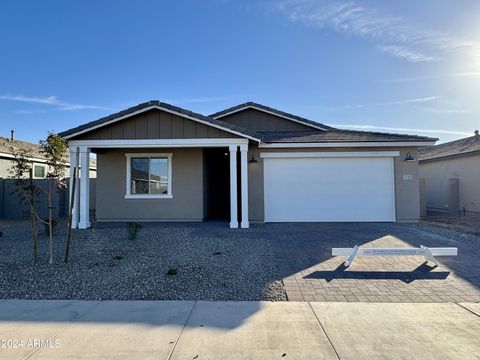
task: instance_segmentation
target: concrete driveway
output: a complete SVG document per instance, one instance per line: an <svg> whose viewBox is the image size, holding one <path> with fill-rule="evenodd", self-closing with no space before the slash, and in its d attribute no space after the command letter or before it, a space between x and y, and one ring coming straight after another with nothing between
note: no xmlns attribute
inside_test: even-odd
<svg viewBox="0 0 480 360"><path fill-rule="evenodd" d="M479 359L480 304L405 304L269 302L113 301L98 302L76 301L39 301L1 300L0 305L0 359L250 359L463 359Z"/></svg>
<svg viewBox="0 0 480 360"><path fill-rule="evenodd" d="M268 234L273 247L277 263L289 301L378 302L480 302L480 268L477 263L480 258L480 238L477 243L464 241L459 233L459 241L444 237L430 231L423 231L416 225L385 223L305 223L301 224L265 224L264 232ZM352 247L356 245L367 247L417 247L421 245L433 247L458 247L458 257L438 257L440 264L437 268L425 263L423 257L358 257L348 269L342 265L346 257L331 257L331 247Z"/></svg>

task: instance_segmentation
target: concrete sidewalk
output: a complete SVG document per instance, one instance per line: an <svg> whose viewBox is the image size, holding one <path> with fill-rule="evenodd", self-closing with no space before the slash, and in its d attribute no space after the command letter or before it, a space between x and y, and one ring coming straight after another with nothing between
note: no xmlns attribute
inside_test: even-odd
<svg viewBox="0 0 480 360"><path fill-rule="evenodd" d="M423 304L276 302L119 301L90 302L84 301L38 301L0 300L0 359L238 359L470 359L480 359L480 303L457 304L451 303Z"/></svg>

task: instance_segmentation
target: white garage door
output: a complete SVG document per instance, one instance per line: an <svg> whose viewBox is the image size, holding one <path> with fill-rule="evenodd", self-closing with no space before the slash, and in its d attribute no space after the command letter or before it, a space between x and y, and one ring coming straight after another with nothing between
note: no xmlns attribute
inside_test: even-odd
<svg viewBox="0 0 480 360"><path fill-rule="evenodd" d="M264 188L265 222L329 222L364 221L395 221L394 182L393 157L355 157L269 158L265 157L264 162Z"/></svg>

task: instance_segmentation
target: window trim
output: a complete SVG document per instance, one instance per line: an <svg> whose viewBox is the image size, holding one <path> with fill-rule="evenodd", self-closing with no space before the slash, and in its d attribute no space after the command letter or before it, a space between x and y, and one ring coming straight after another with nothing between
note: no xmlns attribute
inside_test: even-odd
<svg viewBox="0 0 480 360"><path fill-rule="evenodd" d="M126 153L126 190L125 199L169 199L173 198L172 191L172 153ZM149 160L152 158L167 158L168 163L167 166L168 177L167 182L167 194L131 194L131 158L141 158L149 158Z"/></svg>
<svg viewBox="0 0 480 360"><path fill-rule="evenodd" d="M35 179L45 179L47 175L47 166L43 164L33 163L32 164L32 178ZM39 177L35 176L35 167L40 167L44 169L44 175L43 177Z"/></svg>

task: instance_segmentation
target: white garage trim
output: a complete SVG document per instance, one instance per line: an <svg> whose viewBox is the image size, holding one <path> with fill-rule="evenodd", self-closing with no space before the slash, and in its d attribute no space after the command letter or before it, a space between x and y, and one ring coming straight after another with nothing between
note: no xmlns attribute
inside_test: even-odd
<svg viewBox="0 0 480 360"><path fill-rule="evenodd" d="M395 195L395 179L394 158L396 152L373 156L361 156L355 153L344 152L341 156L312 156L312 154L280 153L270 157L264 157L264 198L265 222L396 222Z"/></svg>
<svg viewBox="0 0 480 360"><path fill-rule="evenodd" d="M260 153L260 158L325 158L356 157L393 157L400 156L400 151L381 151L379 152L299 152L277 153Z"/></svg>

